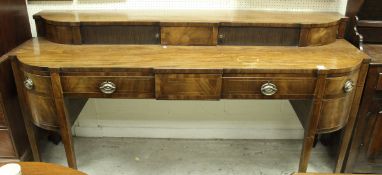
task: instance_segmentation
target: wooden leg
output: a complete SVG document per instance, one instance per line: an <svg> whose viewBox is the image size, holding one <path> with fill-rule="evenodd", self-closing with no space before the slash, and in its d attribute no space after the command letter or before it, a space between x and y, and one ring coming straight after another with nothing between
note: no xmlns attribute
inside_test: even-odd
<svg viewBox="0 0 382 175"><path fill-rule="evenodd" d="M304 140L303 141L303 145L300 157L299 169L298 171L302 173L305 173L307 171L308 163L310 156L311 151L312 151L314 140L314 135L313 137L305 136ZM307 134L305 131L305 135Z"/></svg>
<svg viewBox="0 0 382 175"><path fill-rule="evenodd" d="M306 172L307 171L308 163L312 149L314 144L315 136L317 133L317 129L322 106L323 97L325 89L325 84L327 75L326 75L325 71L319 71L318 73L318 77L315 89L315 96L313 100L313 103L309 118L308 123L305 129L303 145L300 157L299 169L298 171L302 173Z"/></svg>
<svg viewBox="0 0 382 175"><path fill-rule="evenodd" d="M54 68L51 72L52 89L53 91L54 101L56 109L60 124L60 131L65 150L68 163L69 167L74 168L72 169L77 169L76 157L75 154L73 140L71 131L71 127L67 110L65 104L62 89L60 80L59 71L55 69Z"/></svg>
<svg viewBox="0 0 382 175"><path fill-rule="evenodd" d="M345 159L353 132L354 127L357 119L358 111L362 95L366 77L369 65L367 61L366 63L363 63L361 67L359 76L356 87L352 105L351 108L347 125L346 124L345 130L340 143L339 151L335 168L335 173L340 173L344 167L345 163Z"/></svg>
<svg viewBox="0 0 382 175"><path fill-rule="evenodd" d="M41 162L42 160L40 154L38 140L37 129L35 125L28 119L24 119L25 126L27 131L28 138L31 148L34 161Z"/></svg>
<svg viewBox="0 0 382 175"><path fill-rule="evenodd" d="M18 61L14 58L12 60L12 68L15 80L18 96L19 101L21 108L25 126L27 132L28 138L33 156L34 161L41 161L41 158L39 150L37 133L36 129L37 129L35 125L32 123L31 118L31 113L28 106L28 101L25 95L23 83L23 77L21 73L18 65Z"/></svg>

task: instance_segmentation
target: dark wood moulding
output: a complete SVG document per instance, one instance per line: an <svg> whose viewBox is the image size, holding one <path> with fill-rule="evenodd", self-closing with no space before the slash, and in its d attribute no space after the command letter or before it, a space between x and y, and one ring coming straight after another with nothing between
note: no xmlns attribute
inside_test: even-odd
<svg viewBox="0 0 382 175"><path fill-rule="evenodd" d="M173 10L162 11L156 10L129 10L125 11L43 11L38 13L33 16L35 20L37 28L38 36L45 37L49 40L57 43L70 44L151 44L174 45L253 45L276 46L312 46L325 45L333 42L338 38L343 38L344 31L347 22L347 18L337 13L307 12L275 12L244 10L185 10L181 11Z"/></svg>

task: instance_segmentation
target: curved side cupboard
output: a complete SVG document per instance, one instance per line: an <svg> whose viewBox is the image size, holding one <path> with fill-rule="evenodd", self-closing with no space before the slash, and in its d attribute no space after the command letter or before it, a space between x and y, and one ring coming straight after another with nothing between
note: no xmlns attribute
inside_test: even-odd
<svg viewBox="0 0 382 175"><path fill-rule="evenodd" d="M130 10L126 11L44 11L34 15L38 32L38 36L44 37L53 42L68 44L151 44L174 45L199 45L203 46L222 45L254 45L277 46L317 46L332 43L338 38L343 38L344 30L346 27L347 18L341 15L334 13L306 12L278 12L243 10L185 10L181 11L177 10Z"/></svg>

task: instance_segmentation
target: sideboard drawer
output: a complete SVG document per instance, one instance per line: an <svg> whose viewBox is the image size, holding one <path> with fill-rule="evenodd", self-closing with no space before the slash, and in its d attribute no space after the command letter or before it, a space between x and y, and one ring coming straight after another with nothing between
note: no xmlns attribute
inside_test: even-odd
<svg viewBox="0 0 382 175"><path fill-rule="evenodd" d="M156 74L155 78L156 98L158 99L179 100L202 99L209 100L216 99L220 99L221 94L221 90L222 74Z"/></svg>
<svg viewBox="0 0 382 175"><path fill-rule="evenodd" d="M138 98L154 98L154 76L62 76L61 80L63 91L66 95L73 96L78 96L85 95L88 97L111 97Z"/></svg>
<svg viewBox="0 0 382 175"><path fill-rule="evenodd" d="M344 96L345 96L349 93L344 90L344 87L347 82L352 84L354 87L352 91L354 90L357 83L359 72L360 71L355 71L348 75L336 77L331 77L327 78L326 84L325 87L325 97L326 99L333 98L338 98Z"/></svg>
<svg viewBox="0 0 382 175"><path fill-rule="evenodd" d="M51 80L49 76L44 76L33 74L26 72L24 72L24 86L26 80L30 80L32 83L32 84L29 89L27 87L26 89L31 92L39 94L49 95L52 94Z"/></svg>
<svg viewBox="0 0 382 175"><path fill-rule="evenodd" d="M10 158L11 157L15 157L16 155L16 153L15 153L11 138L10 139L9 131L5 129L0 129L0 157L6 157Z"/></svg>
<svg viewBox="0 0 382 175"><path fill-rule="evenodd" d="M282 77L278 78L270 77L247 77L243 76L241 77L223 77L223 88L222 93L223 98L234 99L247 99L270 98L295 99L300 99L309 98L313 97L316 79L312 78L292 77ZM267 83L275 87L276 91L267 95L263 94L262 87L266 88Z"/></svg>

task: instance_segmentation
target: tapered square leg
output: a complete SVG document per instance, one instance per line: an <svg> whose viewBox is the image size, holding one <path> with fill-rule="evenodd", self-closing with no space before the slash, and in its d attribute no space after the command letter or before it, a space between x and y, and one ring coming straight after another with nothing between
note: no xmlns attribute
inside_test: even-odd
<svg viewBox="0 0 382 175"><path fill-rule="evenodd" d="M77 169L76 156L75 157L74 145L71 130L71 126L68 113L65 105L63 93L60 79L59 72L56 68L51 71L52 90L53 90L54 101L58 118L59 118L60 126L60 131L65 150L68 163L69 167L74 168L72 169Z"/></svg>
<svg viewBox="0 0 382 175"><path fill-rule="evenodd" d="M303 144L301 153L300 158L299 168L299 172L306 172L307 170L309 160L314 143L315 136L317 133L317 129L319 122L320 117L322 108L323 98L325 90L326 79L327 75L324 70L319 70L318 72L318 76L315 89L315 93L313 101L313 103L308 122L308 124L305 129L304 136Z"/></svg>

